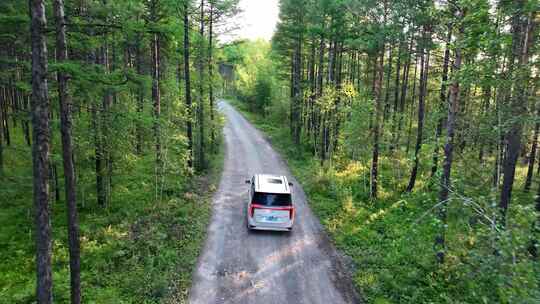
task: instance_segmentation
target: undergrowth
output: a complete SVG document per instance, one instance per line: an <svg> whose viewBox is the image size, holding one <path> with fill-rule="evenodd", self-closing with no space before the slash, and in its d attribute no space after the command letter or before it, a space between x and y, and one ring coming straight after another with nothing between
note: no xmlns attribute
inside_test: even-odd
<svg viewBox="0 0 540 304"><path fill-rule="evenodd" d="M308 197L310 207L319 218L338 249L353 258L355 266L354 273L355 283L367 303L540 303L539 280L540 268L537 261L532 259L528 250L532 237L532 224L535 218L533 195L519 190L521 185L515 185L514 197L509 210L507 227L503 230L494 228L490 221L498 211L496 207L496 192L489 188L490 170L485 170L482 165L465 161L469 155L464 155L456 164L453 172L455 189L448 207L448 224L446 228L447 250L444 265L438 265L435 258L434 239L442 227L436 216L438 187L435 178L429 178L430 166L426 165L419 170L424 173L418 180L416 190L411 193L404 193L410 162L406 154L397 152L394 157L382 156L380 171L380 194L378 200L369 199L369 158L360 158L353 160L338 154L333 157L331 162L321 165L319 160L309 152L309 147L293 145L288 126L283 123L286 119L269 116L265 117L249 112L246 105L232 98L232 103L258 128L266 134L274 146L284 156L293 173L301 183Z"/></svg>
<svg viewBox="0 0 540 304"><path fill-rule="evenodd" d="M109 205L103 208L96 204L92 185L79 183L79 196L82 294L84 303L185 303L191 282L191 275L204 241L211 210L210 198L217 185L223 160L223 154L222 150L213 157L209 171L203 176L183 176L173 172L166 173L164 187L155 191L154 158L152 154L142 157L131 156L113 177L113 189ZM5 150L6 174L1 178L0 187L0 303L35 303L35 277L31 167L30 149L26 148L21 138L14 138L20 141ZM65 205L62 194L60 200L52 202L53 252L53 290L55 303L69 303L69 260L67 242L67 222ZM92 175L91 169L78 173L84 178Z"/></svg>

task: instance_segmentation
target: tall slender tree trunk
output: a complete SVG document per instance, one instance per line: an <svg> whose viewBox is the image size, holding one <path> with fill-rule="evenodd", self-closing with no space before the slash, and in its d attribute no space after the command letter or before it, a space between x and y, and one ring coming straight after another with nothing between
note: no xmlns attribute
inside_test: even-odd
<svg viewBox="0 0 540 304"><path fill-rule="evenodd" d="M323 89L324 73L324 64L325 44L325 40L323 35L321 35L320 40L318 70L317 68L316 93L316 99L322 96ZM317 107L318 109L316 119L317 123L314 132L314 141L313 146L315 151L317 151L318 144L317 139L318 141L320 131L323 130L323 115L321 112L321 108ZM318 155L321 161L324 162L325 158L325 154L323 149L320 147ZM321 145L322 147L322 135L321 137Z"/></svg>
<svg viewBox="0 0 540 304"><path fill-rule="evenodd" d="M16 86L16 82L18 81L16 74L15 73L15 77L9 80L11 88L11 95L12 113L19 114L20 111L18 99L18 91ZM17 121L18 115L13 115L12 118L12 123L15 129L17 126ZM14 51L15 63L17 66L17 57L15 51Z"/></svg>
<svg viewBox="0 0 540 304"><path fill-rule="evenodd" d="M336 47L336 43L333 37L330 37L329 42L328 64L328 74L327 83L333 83L335 78L335 73L334 75L335 67L335 59Z"/></svg>
<svg viewBox="0 0 540 304"><path fill-rule="evenodd" d="M316 49L315 45L316 41L314 38L311 43L310 53L309 57L308 66L308 74L310 93L308 99L307 111L306 116L306 120L307 137L309 141L312 141L314 126L314 106L316 85L315 74L315 53Z"/></svg>
<svg viewBox="0 0 540 304"><path fill-rule="evenodd" d="M538 250L539 246L539 242L537 237L540 232L540 184L539 182L536 194L535 203L535 208L536 218L532 225L531 240L528 250L531 255L534 259L537 259L539 255Z"/></svg>
<svg viewBox="0 0 540 304"><path fill-rule="evenodd" d="M160 45L159 38L158 34L154 33L152 37L151 45L152 67L152 91L154 122L154 126L155 150L156 168L161 175L162 162L161 139L160 121L161 113L161 107L160 80L160 64L159 60L160 52Z"/></svg>
<svg viewBox="0 0 540 304"><path fill-rule="evenodd" d="M136 125L136 152L138 155L142 155L143 137L142 115L144 108L144 86L142 82L137 85L137 107L136 112L137 110L138 117ZM136 60L135 58L136 64L137 74L142 77L143 71L142 65L143 65L141 49L141 45L142 35L138 35L136 43L136 48L135 52Z"/></svg>
<svg viewBox="0 0 540 304"><path fill-rule="evenodd" d="M302 99L301 77L302 69L301 70L302 62L301 58L302 54L302 36L300 32L296 39L295 44L295 48L293 56L293 98L291 101L293 105L291 114L293 118L292 124L293 132L293 139L296 145L300 144L301 123L300 118L300 107Z"/></svg>
<svg viewBox="0 0 540 304"><path fill-rule="evenodd" d="M413 80L412 95L410 104L411 112L410 110L408 129L407 134L406 151L407 155L409 153L411 140L412 128L413 115L415 106L414 107L416 96L418 78L417 80L418 64L418 58L416 55L414 66L415 66Z"/></svg>
<svg viewBox="0 0 540 304"><path fill-rule="evenodd" d="M73 158L73 142L71 133L72 125L72 119L71 108L72 106L71 97L68 92L68 75L60 70L57 74L61 127L62 152L64 172L65 192L65 198L67 206L68 238L69 247L70 265L71 303L76 304L81 303L80 257L79 226L76 197L76 181L75 168ZM54 0L54 12L56 23L56 46L57 44L56 57L57 61L61 63L68 59L68 54L66 38L66 31L63 0Z"/></svg>
<svg viewBox="0 0 540 304"><path fill-rule="evenodd" d="M200 25L199 29L200 41L198 61L199 81L199 100L197 104L197 120L199 129L198 136L199 137L198 144L198 153L197 170L200 172L204 170L206 166L205 155L205 141L204 118L204 62L204 57L203 44L204 38L204 0L201 0L200 5Z"/></svg>
<svg viewBox="0 0 540 304"><path fill-rule="evenodd" d="M183 22L184 24L184 41L183 45L184 51L184 70L185 90L186 116L186 130L188 141L188 165L191 169L193 166L193 145L192 122L192 102L191 95L190 72L190 50L189 27L189 10L188 3L186 0L184 3Z"/></svg>
<svg viewBox="0 0 540 304"><path fill-rule="evenodd" d="M335 125L334 123L333 142L330 150L331 154L338 146L339 132L341 124L340 110L341 104L341 97L338 93L335 103L334 116ZM343 41L338 44L338 51L339 57L338 64L336 70L336 91L340 93L342 86L342 78L343 72L342 74L343 48Z"/></svg>
<svg viewBox="0 0 540 304"><path fill-rule="evenodd" d="M325 47L324 36L321 35L320 39L319 52L319 60L317 74L317 97L321 97L323 90L324 61Z"/></svg>
<svg viewBox="0 0 540 304"><path fill-rule="evenodd" d="M4 125L3 108L5 97L4 92L4 88L0 86L0 176L2 176L4 172Z"/></svg>
<svg viewBox="0 0 540 304"><path fill-rule="evenodd" d="M9 88L4 88L5 92L4 96L6 97L4 100L2 107L2 111L3 121L0 122L4 125L3 126L4 136L6 144L6 146L10 146L11 144L9 124L8 115L8 102Z"/></svg>
<svg viewBox="0 0 540 304"><path fill-rule="evenodd" d="M540 121L537 120L535 123L533 139L529 156L528 166L526 179L524 187L524 191L529 191L532 183L532 179L534 170L534 166L535 162L538 142L538 137L540 129ZM540 108L538 109L537 110L537 117L540 117Z"/></svg>
<svg viewBox="0 0 540 304"><path fill-rule="evenodd" d="M504 136L503 132L501 131L502 127L502 106L503 100L505 100L508 93L508 90L502 86L496 90L495 105L496 119L495 124L499 128L496 141L495 158L493 169L493 182L492 184L494 189L498 189L500 185L500 181L502 173L502 161L504 158L505 153ZM507 75L507 69L503 63L503 72Z"/></svg>
<svg viewBox="0 0 540 304"><path fill-rule="evenodd" d="M31 140L30 129L28 121L30 120L26 116L23 120L22 125L26 144L30 147L31 145ZM29 110L30 99L30 95L26 95L24 96L23 97L23 107L25 112Z"/></svg>
<svg viewBox="0 0 540 304"><path fill-rule="evenodd" d="M389 103L390 95L390 86L392 70L393 58L393 47L390 47L389 50L388 66L386 74L385 89L384 107L383 118L383 123L386 123L390 109L390 101Z"/></svg>
<svg viewBox="0 0 540 304"><path fill-rule="evenodd" d="M36 289L36 296L38 304L47 304L52 303L52 281L51 258L52 253L51 240L51 228L49 198L49 166L50 132L49 125L50 107L48 98L47 65L46 24L45 5L43 0L31 0L29 4L31 19L31 24L30 28L31 36L32 62L32 102L31 106L33 133L32 151L33 167L33 196L35 212L36 269L37 278Z"/></svg>
<svg viewBox="0 0 540 304"><path fill-rule="evenodd" d="M396 74L394 84L394 99L391 119L392 121L391 131L392 137L389 148L391 154L395 147L394 143L395 137L395 132L397 125L396 116L398 109L399 92L400 90L399 86L400 84L400 79L402 52L402 37L400 37L398 48L397 60L396 65Z"/></svg>
<svg viewBox="0 0 540 304"><path fill-rule="evenodd" d="M113 99L113 92L111 88L106 88L102 99L101 116L101 154L103 162L100 174L101 173L103 181L103 197L104 201L102 202L103 206L107 206L110 201L111 192L112 168L112 148L109 141L107 140L110 136L112 127L111 110ZM108 37L106 35L104 44L101 48L101 53L100 62L104 67L105 73L110 74L109 49Z"/></svg>
<svg viewBox="0 0 540 304"><path fill-rule="evenodd" d="M487 117L489 114L489 110L492 93L492 90L491 85L488 84L483 86L482 91L483 99L483 103L481 113L481 117ZM484 159L484 154L485 150L486 140L482 134L478 131L479 148L479 152L478 157L479 161L483 163Z"/></svg>
<svg viewBox="0 0 540 304"><path fill-rule="evenodd" d="M424 35L421 58L421 64L420 87L418 109L418 115L417 138L415 148L414 164L412 169L410 179L406 191L411 192L414 188L418 172L420 153L423 141L423 133L425 105L425 99L427 92L427 84L429 67L430 51L426 46L428 43L431 34L424 29Z"/></svg>
<svg viewBox="0 0 540 304"><path fill-rule="evenodd" d="M214 108L215 106L213 86L214 85L213 76L213 68L214 70L213 61L213 38L214 8L214 4L212 0L210 0L209 30L208 31L208 44L209 42L208 51L208 61L209 89L209 99L210 107L209 105L210 117L210 123L211 149L214 153L216 150L215 148L216 144L216 134L215 127L216 129Z"/></svg>
<svg viewBox="0 0 540 304"><path fill-rule="evenodd" d="M375 69L376 70L374 84L373 88L375 105L375 115L373 125L373 143L372 158L371 175L370 173L371 181L371 187L370 196L375 199L378 193L378 176L379 154L379 136L382 131L380 127L381 122L382 100L381 88L383 79L384 69L384 44L380 53L380 59L376 60L376 64Z"/></svg>
<svg viewBox="0 0 540 304"><path fill-rule="evenodd" d="M448 32L446 46L444 54L443 65L440 94L439 93L440 104L443 109L446 103L447 89L447 85L449 65L450 51L450 43L452 35L452 29L450 24L448 27ZM437 124L435 138L435 147L433 155L433 164L431 170L431 177L435 176L438 167L439 149L439 139L442 134L443 124L443 118L442 116L438 119Z"/></svg>
<svg viewBox="0 0 540 304"><path fill-rule="evenodd" d="M452 82L450 86L450 93L448 101L447 136L444 148L444 153L443 170L441 178L441 185L439 195L439 202L443 204L439 209L438 216L441 222L440 227L440 233L436 237L435 242L436 256L437 260L440 264L444 263L446 247L445 240L446 222L447 216L446 207L449 196L449 191L451 187L451 172L453 159L454 139L455 135L456 117L459 108L460 88L459 80L457 76L460 72L462 59L461 49L458 40L454 51L453 74ZM457 39L460 40L464 32L463 25L460 25L459 32ZM463 12L459 11L459 18L463 19Z"/></svg>
<svg viewBox="0 0 540 304"><path fill-rule="evenodd" d="M100 108L96 102L92 102L91 107L91 123L93 132L94 148L95 157L94 158L94 165L96 181L96 190L97 204L102 207L106 207L105 181L104 172L104 162L103 141L101 129L102 124L100 120ZM96 49L95 54L91 55L92 62L99 63L100 61L99 57L99 53Z"/></svg>
<svg viewBox="0 0 540 304"><path fill-rule="evenodd" d="M399 115L397 127L397 131L392 133L395 134L393 141L392 147L399 147L399 144L401 136L404 116L405 116L405 107L408 88L410 67L412 62L411 55L414 40L412 36L407 54L407 60L406 64L404 68L402 79L401 93L399 105ZM416 75L416 69L415 72Z"/></svg>
<svg viewBox="0 0 540 304"><path fill-rule="evenodd" d="M19 61L19 55L15 49L14 49L13 53L15 62L14 81L12 100L14 107L18 113L22 114L20 118L21 128L27 146L31 147L31 142L28 121L28 117L25 115L28 109L25 94L21 90L17 88L16 83L21 81L21 75L19 67L18 69ZM13 120L15 126L16 119L17 119L14 115Z"/></svg>
<svg viewBox="0 0 540 304"><path fill-rule="evenodd" d="M533 37L536 35L530 35L531 31L531 16L524 18L525 0L518 0L514 2L514 13L512 17L512 56L514 59L510 60L511 70L515 58L519 58L518 59L516 70L517 70L513 93L510 104L512 121L510 125L510 129L506 135L506 155L504 159L503 170L503 182L501 188L499 207L501 212L501 219L500 223L504 226L506 221L506 213L510 202L512 189L515 176L515 170L517 161L521 147L521 140L523 123L521 118L527 112L526 103L526 95L528 82L529 72L526 66L529 59L529 48L533 43Z"/></svg>
<svg viewBox="0 0 540 304"><path fill-rule="evenodd" d="M54 196L51 196L51 200L54 198L55 203L60 201L60 191L59 180L58 175L57 164L55 161L51 161L50 176L51 181L52 179L52 185L50 186L54 188L53 192Z"/></svg>

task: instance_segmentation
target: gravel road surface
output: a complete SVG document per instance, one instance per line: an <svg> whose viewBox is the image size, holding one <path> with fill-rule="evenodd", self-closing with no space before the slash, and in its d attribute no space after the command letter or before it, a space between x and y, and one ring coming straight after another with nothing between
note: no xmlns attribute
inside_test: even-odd
<svg viewBox="0 0 540 304"><path fill-rule="evenodd" d="M278 153L274 151L263 135L228 103L221 101L219 105L227 120L224 130L226 150L224 169L220 183L213 199L213 213L205 245L194 274L189 300L193 304L224 303L268 304L301 303L316 304L360 303L343 260L332 246L321 225L308 207L305 194ZM293 199L297 210L296 221L292 232L280 232L248 231L246 227L246 210L248 185L244 181L257 173L285 175L293 182ZM288 127L285 121L283 127Z"/></svg>

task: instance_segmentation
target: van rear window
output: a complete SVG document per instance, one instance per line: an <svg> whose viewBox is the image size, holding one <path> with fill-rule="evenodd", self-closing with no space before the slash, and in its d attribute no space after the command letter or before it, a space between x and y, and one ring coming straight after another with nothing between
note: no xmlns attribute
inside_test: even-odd
<svg viewBox="0 0 540 304"><path fill-rule="evenodd" d="M265 206L291 206L291 195L289 194L282 194L268 193L256 192L254 195L252 202L253 204L257 204Z"/></svg>

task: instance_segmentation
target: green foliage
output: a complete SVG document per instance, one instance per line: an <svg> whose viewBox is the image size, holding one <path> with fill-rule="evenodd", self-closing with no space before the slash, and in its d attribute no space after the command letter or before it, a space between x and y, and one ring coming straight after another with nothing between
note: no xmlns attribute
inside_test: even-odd
<svg viewBox="0 0 540 304"><path fill-rule="evenodd" d="M269 105L272 98L272 81L269 75L263 71L258 70L255 78L255 82L253 90L253 99L257 109L261 111L264 116L266 112L266 109Z"/></svg>
<svg viewBox="0 0 540 304"><path fill-rule="evenodd" d="M191 274L204 240L211 209L210 199L218 181L223 159L223 150L212 161L210 173L206 176L184 179L173 169L167 171L162 194L156 188L153 156L138 157L132 154L116 158L119 174L115 175L114 188L110 205L103 209L94 203L90 168L83 169L78 172L82 265L83 301L87 303L152 303L185 301L191 281ZM8 177L1 178L0 189L2 196L0 219L2 226L0 233L0 284L0 303L29 303L34 301L35 279L31 184L28 179L31 175L27 148L17 154L14 148L6 148ZM52 211L54 242L53 248L54 298L57 303L69 303L69 262L67 240L66 206L61 199L53 204ZM18 134L13 145L22 146L22 138Z"/></svg>
<svg viewBox="0 0 540 304"><path fill-rule="evenodd" d="M231 17L238 0L212 1L214 29L212 50L208 42L208 29L202 37L191 24L188 32L191 54L188 72L191 76L193 107L190 114L185 104L185 89L182 76L184 29L183 24L184 4L187 4L190 21L200 13L193 11L192 1L134 1L130 0L108 1L89 0L81 2L65 1L68 61L56 62L55 22L52 1L45 1L47 22L46 41L48 53L51 144L50 155L51 163L50 178L53 255L53 289L55 303L69 303L70 284L66 210L65 206L57 72L65 72L69 77L68 90L72 106L72 131L80 224L82 293L84 303L134 303L185 302L191 279L191 273L203 241L210 213L209 195L214 191L222 156L220 143L223 118L217 113L214 90L212 104L208 96L220 81L214 66L216 61L208 58L217 54L215 42L222 18ZM31 127L30 122L31 64L28 2L13 0L0 1L0 125L0 161L0 220L3 226L0 236L0 303L35 303L35 255L32 195ZM186 121L193 122L194 148L209 143L203 152L211 165L205 171L195 174L188 164L189 157ZM194 110L198 104L204 106L202 119L195 119ZM210 4L207 0L204 10L205 22L209 21ZM153 84L159 83L159 106L156 92L152 92ZM158 53L159 67L153 61L154 45ZM99 193L106 197L102 206L98 204ZM200 127L208 128L203 136L198 136ZM98 187L98 178L105 182Z"/></svg>
<svg viewBox="0 0 540 304"><path fill-rule="evenodd" d="M271 101L282 97L282 92L279 88L281 84L280 80L276 76L277 67L271 58L271 51L270 44L262 39L255 41L246 41L234 42L223 47L223 54L227 62L234 63L236 75L235 90L236 95L243 101L248 104L252 111L257 111L265 115L268 111Z"/></svg>
<svg viewBox="0 0 540 304"><path fill-rule="evenodd" d="M527 249L530 244L529 228L535 218L530 201L533 196L518 192L509 216L510 225L505 231L495 230L488 219L492 219L498 210L492 203L492 197L482 196L486 185L471 184L471 174L479 173L480 168L459 166L455 175L456 188L465 195L457 195L448 206L449 212L447 261L442 267L438 266L433 255L433 240L437 234L439 225L432 202L437 198L437 191L431 187L427 179L420 190L404 196L394 189L402 188L403 180L388 177L397 175L397 171L405 171L408 164L403 157L391 162L385 159L381 171L382 191L380 199L372 202L369 198L369 166L365 166L369 151L362 152L361 144L353 140L345 143L349 150L356 147L358 160L335 157L333 165L322 165L303 145L300 150L294 147L289 133L278 120L269 120L256 113L248 112L245 104L237 101L235 105L259 128L267 134L273 144L285 157L294 175L299 179L308 197L310 206L319 218L339 249L355 261L355 282L368 303L536 303L540 298L540 294L537 289L539 268L538 263L530 258ZM352 111L355 122L364 120L368 112L359 101ZM356 131L351 123L350 130L344 136L351 139Z"/></svg>

